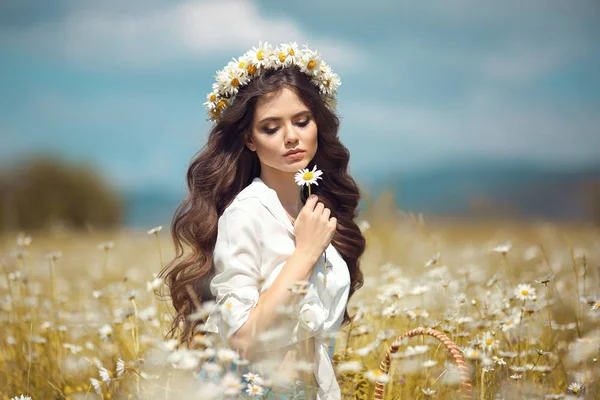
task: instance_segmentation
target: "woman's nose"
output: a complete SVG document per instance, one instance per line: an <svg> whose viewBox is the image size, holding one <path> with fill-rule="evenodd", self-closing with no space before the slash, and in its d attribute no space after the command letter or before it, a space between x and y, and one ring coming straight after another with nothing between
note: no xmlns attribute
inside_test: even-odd
<svg viewBox="0 0 600 400"><path fill-rule="evenodd" d="M293 124L290 123L285 125L285 138L286 142L290 142L297 141L299 137L297 132Z"/></svg>

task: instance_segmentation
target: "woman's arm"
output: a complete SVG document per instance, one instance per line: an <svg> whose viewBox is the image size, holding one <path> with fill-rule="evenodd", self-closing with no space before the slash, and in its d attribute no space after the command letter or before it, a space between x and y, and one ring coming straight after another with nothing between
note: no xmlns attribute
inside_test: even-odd
<svg viewBox="0 0 600 400"><path fill-rule="evenodd" d="M252 349L256 336L263 332L279 317L278 308L282 306L288 306L297 295L291 292L289 288L294 282L301 281L308 281L311 275L312 269L314 265L318 260L297 249L296 249L288 259L270 288L260 295L257 305L251 309L248 319L230 338L230 346L239 351L244 358L252 358L249 352Z"/></svg>

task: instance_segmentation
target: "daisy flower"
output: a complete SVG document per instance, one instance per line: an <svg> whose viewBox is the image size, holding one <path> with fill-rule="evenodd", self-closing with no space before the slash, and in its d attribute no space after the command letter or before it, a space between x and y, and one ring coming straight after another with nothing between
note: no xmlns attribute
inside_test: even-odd
<svg viewBox="0 0 600 400"><path fill-rule="evenodd" d="M321 74L319 79L313 81L319 88L321 93L325 94L327 96L332 96L336 93L338 88L341 84L341 80L338 75L333 72L329 65L322 61L321 66Z"/></svg>
<svg viewBox="0 0 600 400"><path fill-rule="evenodd" d="M441 255L440 252L438 252L429 260L424 264L425 268L431 267L437 263Z"/></svg>
<svg viewBox="0 0 600 400"><path fill-rule="evenodd" d="M362 371L363 367L362 363L358 361L348 361L346 362L340 363L337 368L337 369L340 374L343 373L358 373Z"/></svg>
<svg viewBox="0 0 600 400"><path fill-rule="evenodd" d="M302 50L302 54L299 61L299 66L301 71L306 74L310 76L314 77L318 76L322 74L321 67L322 60L320 55L318 52L308 49L305 44L305 48Z"/></svg>
<svg viewBox="0 0 600 400"><path fill-rule="evenodd" d="M250 383L262 384L262 380L261 375L249 372L243 375L243 377Z"/></svg>
<svg viewBox="0 0 600 400"><path fill-rule="evenodd" d="M480 341L480 345L484 350L489 351L493 349L498 342L490 332L487 332L483 335L483 339Z"/></svg>
<svg viewBox="0 0 600 400"><path fill-rule="evenodd" d="M389 382L390 378L388 374L382 372L381 370L377 369L373 369L369 370L364 374L365 378L372 382L382 383L386 384L385 383Z"/></svg>
<svg viewBox="0 0 600 400"><path fill-rule="evenodd" d="M585 389L585 387L583 383L578 382L574 382L570 384L567 389L570 393L572 393L576 395L583 393L583 392Z"/></svg>
<svg viewBox="0 0 600 400"><path fill-rule="evenodd" d="M254 47L249 51L246 54L249 63L253 65L258 69L262 68L267 69L271 67L273 61L271 57L273 53L273 49L271 45L267 42L259 41L259 47Z"/></svg>
<svg viewBox="0 0 600 400"><path fill-rule="evenodd" d="M27 396L21 395L18 397L14 397L10 399L12 400L32 400L32 398Z"/></svg>
<svg viewBox="0 0 600 400"><path fill-rule="evenodd" d="M311 172L307 169L301 169L296 173L294 178L298 186L308 185L308 189L309 197L311 194L311 184L318 185L317 179L321 179L322 171L318 170L316 164Z"/></svg>
<svg viewBox="0 0 600 400"><path fill-rule="evenodd" d="M100 369L99 367L99 374L102 380L103 381L108 385L110 384L111 380L111 379L110 375L108 371L105 367L101 367Z"/></svg>
<svg viewBox="0 0 600 400"><path fill-rule="evenodd" d="M17 236L17 245L22 247L26 247L30 245L32 243L32 239L31 236L29 236L22 232L20 232Z"/></svg>
<svg viewBox="0 0 600 400"><path fill-rule="evenodd" d="M245 85L249 80L246 74L246 70L239 69L237 63L231 61L224 69L218 72L216 78L220 88L221 92L226 95L233 96L238 92L240 86Z"/></svg>
<svg viewBox="0 0 600 400"><path fill-rule="evenodd" d="M264 393L264 388L261 386L257 384L248 384L246 390L246 392L249 396L254 397L259 397L263 395Z"/></svg>
<svg viewBox="0 0 600 400"><path fill-rule="evenodd" d="M491 250L498 253L504 254L504 255L508 253L512 247L512 245L510 241L508 241L504 243L496 246Z"/></svg>
<svg viewBox="0 0 600 400"><path fill-rule="evenodd" d="M121 359L119 358L117 362L116 367L117 376L122 376L125 371L125 362Z"/></svg>
<svg viewBox="0 0 600 400"><path fill-rule="evenodd" d="M112 338L113 332L113 330L111 326L107 324L106 324L99 329L99 334L101 338L101 339L106 341Z"/></svg>
<svg viewBox="0 0 600 400"><path fill-rule="evenodd" d="M101 394L101 388L100 383L97 379L93 378L90 378L90 382L94 388L97 394Z"/></svg>
<svg viewBox="0 0 600 400"><path fill-rule="evenodd" d="M285 68L294 65L296 62L297 54L300 54L296 42L289 44L283 44L279 50L274 54L274 69Z"/></svg>
<svg viewBox="0 0 600 400"><path fill-rule="evenodd" d="M148 231L147 233L150 235L159 233L163 228L162 226L156 226Z"/></svg>
<svg viewBox="0 0 600 400"><path fill-rule="evenodd" d="M519 284L517 288L515 288L514 292L516 297L519 299L524 301L529 299L533 299L536 294L536 290L531 285L527 284Z"/></svg>

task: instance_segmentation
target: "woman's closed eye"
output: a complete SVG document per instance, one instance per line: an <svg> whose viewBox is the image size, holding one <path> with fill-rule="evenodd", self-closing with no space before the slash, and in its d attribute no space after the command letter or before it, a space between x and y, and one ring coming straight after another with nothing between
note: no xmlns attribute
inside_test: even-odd
<svg viewBox="0 0 600 400"><path fill-rule="evenodd" d="M311 119L308 119L304 121L300 121L296 123L296 126L303 128L307 126L309 124L310 120ZM263 128L263 131L268 134L272 134L276 132L279 128L280 127L269 128L265 128L267 127Z"/></svg>

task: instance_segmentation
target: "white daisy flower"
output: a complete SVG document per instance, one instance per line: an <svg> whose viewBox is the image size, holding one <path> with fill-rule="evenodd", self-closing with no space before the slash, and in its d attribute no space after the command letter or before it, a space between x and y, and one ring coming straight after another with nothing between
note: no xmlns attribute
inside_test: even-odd
<svg viewBox="0 0 600 400"><path fill-rule="evenodd" d="M106 251L112 249L114 246L114 242L110 241L106 241L108 242L103 242L97 245L97 249Z"/></svg>
<svg viewBox="0 0 600 400"><path fill-rule="evenodd" d="M483 336L483 338L480 342L480 345L484 350L489 351L493 349L496 345L498 342L490 332L486 332Z"/></svg>
<svg viewBox="0 0 600 400"><path fill-rule="evenodd" d="M110 374L108 371L105 367L101 367L100 369L99 367L99 374L102 380L103 381L108 385L110 384L111 380Z"/></svg>
<svg viewBox="0 0 600 400"><path fill-rule="evenodd" d="M503 358L500 358L496 356L493 356L492 358L495 363L499 365L506 365L506 363Z"/></svg>
<svg viewBox="0 0 600 400"><path fill-rule="evenodd" d="M244 71L242 73L247 76L249 74L248 67L253 64L251 64L248 57L249 56L243 55L237 58L238 59L234 58L232 59L235 64L240 71Z"/></svg>
<svg viewBox="0 0 600 400"><path fill-rule="evenodd" d="M504 254L508 253L512 247L512 245L510 241L508 241L504 243L496 246L491 250L498 253Z"/></svg>
<svg viewBox="0 0 600 400"><path fill-rule="evenodd" d="M327 96L332 96L336 93L338 88L341 84L341 80L338 75L333 72L329 66L325 62L321 62L321 73L316 80L312 80L319 88L321 93Z"/></svg>
<svg viewBox="0 0 600 400"><path fill-rule="evenodd" d="M147 281L146 284L146 290L149 292L154 290L158 290L161 286L163 282L162 278L156 277L151 281Z"/></svg>
<svg viewBox="0 0 600 400"><path fill-rule="evenodd" d="M424 267L427 268L432 266L436 264L438 261L441 255L440 252L437 252L432 258L425 263Z"/></svg>
<svg viewBox="0 0 600 400"><path fill-rule="evenodd" d="M247 58L249 63L250 63L259 69L267 69L271 67L273 62L272 58L271 58L274 52L272 46L267 42L259 41L259 47L254 47L245 54Z"/></svg>
<svg viewBox="0 0 600 400"><path fill-rule="evenodd" d="M572 393L576 395L583 393L585 389L585 385L583 383L579 382L573 382L568 386L567 390Z"/></svg>
<svg viewBox="0 0 600 400"><path fill-rule="evenodd" d="M107 341L111 339L113 334L113 330L111 326L107 324L106 324L99 329L99 334L102 340Z"/></svg>
<svg viewBox="0 0 600 400"><path fill-rule="evenodd" d="M297 44L295 43L281 45L281 47L276 49L274 55L274 68L279 69L289 67L296 64L297 60L297 55L299 52Z"/></svg>
<svg viewBox="0 0 600 400"><path fill-rule="evenodd" d="M322 74L321 67L322 60L320 55L318 52L311 50L305 45L305 48L302 50L300 58L298 61L301 72L313 77L319 76Z"/></svg>
<svg viewBox="0 0 600 400"><path fill-rule="evenodd" d="M264 393L264 388L261 386L257 384L248 384L246 390L246 392L249 396L254 397L259 397L263 395Z"/></svg>
<svg viewBox="0 0 600 400"><path fill-rule="evenodd" d="M93 378L90 378L90 382L94 388L97 394L101 394L101 388L100 383L97 379Z"/></svg>
<svg viewBox="0 0 600 400"><path fill-rule="evenodd" d="M424 388L426 389L421 389L425 396L433 396L436 392L436 391L429 388Z"/></svg>
<svg viewBox="0 0 600 400"><path fill-rule="evenodd" d="M264 382L263 381L260 375L253 373L249 372L243 375L243 377L250 383L255 383L260 385Z"/></svg>
<svg viewBox="0 0 600 400"><path fill-rule="evenodd" d="M119 358L117 362L116 368L117 376L121 377L120 376L125 372L125 362L121 359Z"/></svg>
<svg viewBox="0 0 600 400"><path fill-rule="evenodd" d="M216 79L219 84L220 92L227 96L234 96L239 91L239 87L245 85L249 80L246 74L246 71L239 69L236 63L230 62L225 68L217 73Z"/></svg>
<svg viewBox="0 0 600 400"><path fill-rule="evenodd" d="M312 171L309 171L308 168L304 169L300 169L295 175L294 178L298 186L314 184L318 186L317 179L322 179L321 176L324 173L316 168L318 167L315 165Z"/></svg>
<svg viewBox="0 0 600 400"><path fill-rule="evenodd" d="M389 382L390 378L388 374L384 373L378 369L372 369L367 371L364 375L369 381L374 382L380 383L384 383L384 384Z"/></svg>
<svg viewBox="0 0 600 400"><path fill-rule="evenodd" d="M339 364L337 368L337 369L340 374L343 373L349 372L350 373L358 373L362 371L363 367L363 365L358 361L347 361L349 362L344 362Z"/></svg>
<svg viewBox="0 0 600 400"><path fill-rule="evenodd" d="M335 112L337 108L338 101L337 98L329 96L324 99L324 102L327 108L328 108L333 112Z"/></svg>
<svg viewBox="0 0 600 400"><path fill-rule="evenodd" d="M524 301L533 299L536 294L536 290L531 285L527 284L519 284L517 288L514 289L514 293L517 298Z"/></svg>
<svg viewBox="0 0 600 400"><path fill-rule="evenodd" d="M162 226L158 226L149 230L147 233L150 235L159 233L163 228Z"/></svg>
<svg viewBox="0 0 600 400"><path fill-rule="evenodd" d="M244 386L237 375L231 372L227 372L221 381L221 385L226 388L224 392L224 396L237 396L243 390Z"/></svg>
<svg viewBox="0 0 600 400"><path fill-rule="evenodd" d="M17 236L17 245L21 247L25 247L29 246L32 242L32 240L31 236L26 235L24 232L20 232Z"/></svg>

